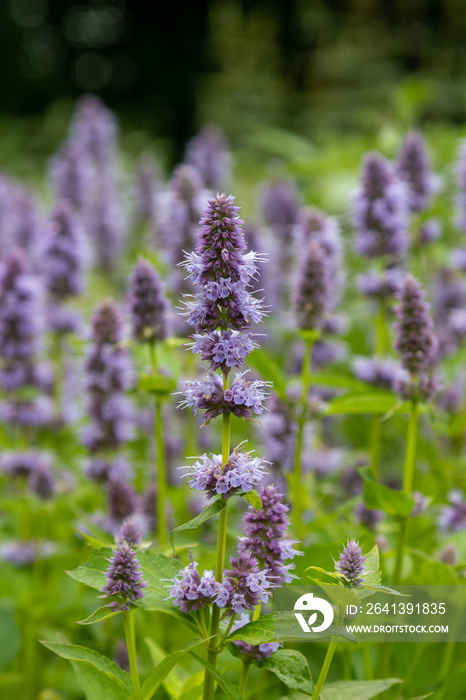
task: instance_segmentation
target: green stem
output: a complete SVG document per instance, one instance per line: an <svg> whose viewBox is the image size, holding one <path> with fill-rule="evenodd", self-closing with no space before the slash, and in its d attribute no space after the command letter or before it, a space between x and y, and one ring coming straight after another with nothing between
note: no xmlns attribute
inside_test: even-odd
<svg viewBox="0 0 466 700"><path fill-rule="evenodd" d="M330 642L319 677L312 696L312 700L319 700L321 691L323 687L331 664L338 641L338 637L332 637Z"/></svg>
<svg viewBox="0 0 466 700"><path fill-rule="evenodd" d="M227 523L227 506L220 512L217 542L217 550L215 572L215 577L217 582L222 583L226 549ZM219 638L220 608L214 604L212 612L210 635L211 633L211 638L207 656L207 662L216 668L218 655L221 650L221 646ZM223 469L228 462L230 454L230 413L223 413L222 436L222 461ZM215 681L213 676L206 670L204 683L203 700L212 700L214 693L214 687ZM228 377L224 375L223 387L225 392L228 388Z"/></svg>
<svg viewBox="0 0 466 700"><path fill-rule="evenodd" d="M239 686L239 691L243 696L246 689L251 663L249 662L242 662L242 669Z"/></svg>
<svg viewBox="0 0 466 700"><path fill-rule="evenodd" d="M376 330L375 353L376 356L382 356L385 354L388 343L387 318L385 301L382 299L379 303L376 318Z"/></svg>
<svg viewBox="0 0 466 700"><path fill-rule="evenodd" d="M299 533L302 528L301 518L303 493L302 488L301 460L303 444L304 431L307 414L307 410L308 396L311 378L311 363L313 340L305 340L304 354L302 363L301 380L302 390L300 404L300 411L298 421L298 425L293 474L293 483L292 487L294 508L293 513L293 518L296 529Z"/></svg>
<svg viewBox="0 0 466 700"><path fill-rule="evenodd" d="M411 409L408 429L403 480L403 491L407 494L412 494L415 470L417 438L418 433L419 413L417 401L411 401ZM404 550L407 536L408 519L404 519L400 524L397 546L395 565L393 579L393 584L398 585L401 580Z"/></svg>
<svg viewBox="0 0 466 700"><path fill-rule="evenodd" d="M125 635L128 653L130 668L130 674L134 688L135 694L135 700L141 700L141 692L139 680L139 676L137 666L135 636L134 614L134 610L129 611L124 613L123 616Z"/></svg>
<svg viewBox="0 0 466 700"><path fill-rule="evenodd" d="M159 544L162 548L168 544L168 534L165 509L167 498L167 489L166 466L163 417L162 401L157 395L154 405L154 431L157 471L156 508L158 527L158 536ZM157 360L155 343L153 341L149 343L149 349L153 374L156 375L157 371Z"/></svg>

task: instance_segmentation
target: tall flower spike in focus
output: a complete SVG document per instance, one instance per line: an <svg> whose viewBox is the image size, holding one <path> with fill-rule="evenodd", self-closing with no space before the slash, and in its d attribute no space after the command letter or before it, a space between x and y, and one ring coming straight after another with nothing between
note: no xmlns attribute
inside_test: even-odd
<svg viewBox="0 0 466 700"><path fill-rule="evenodd" d="M405 279L404 283L398 295L399 304L396 310L398 320L395 324L397 338L395 346L400 356L402 366L412 375L417 376L432 368L437 358L437 341L434 333L432 320L429 313L430 307L424 298L424 293L419 282L413 277L409 275Z"/></svg>
<svg viewBox="0 0 466 700"><path fill-rule="evenodd" d="M352 539L347 541L347 543L342 553L340 553L340 559L335 564L335 570L342 576L342 580L344 584L349 586L358 587L362 585L365 579L365 575L367 570L365 564L366 556L363 556L362 549L356 540Z"/></svg>
<svg viewBox="0 0 466 700"><path fill-rule="evenodd" d="M398 176L409 186L409 206L412 212L417 212L424 211L429 205L431 198L438 188L437 180L433 173L429 154L426 143L418 131L411 131L406 136L402 144L397 158L396 169Z"/></svg>
<svg viewBox="0 0 466 700"><path fill-rule="evenodd" d="M124 541L113 550L113 555L109 562L109 566L106 574L107 584L102 588L102 592L108 597L116 597L118 601L114 601L108 604L115 611L127 611L131 609L132 603L144 597L143 589L148 586L143 580L136 555L131 546L128 542Z"/></svg>
<svg viewBox="0 0 466 700"><path fill-rule="evenodd" d="M168 306L161 281L156 271L148 261L140 257L133 269L129 283L128 294L131 316L133 339L139 343L164 341L168 334L167 320Z"/></svg>
<svg viewBox="0 0 466 700"><path fill-rule="evenodd" d="M409 206L408 199L409 195L407 187L395 174L392 167L380 154L373 152L366 156L362 167L361 182L360 188L356 195L353 205L353 215L356 232L356 248L358 253L369 258L387 255L396 258L403 258L408 245L408 220Z"/></svg>

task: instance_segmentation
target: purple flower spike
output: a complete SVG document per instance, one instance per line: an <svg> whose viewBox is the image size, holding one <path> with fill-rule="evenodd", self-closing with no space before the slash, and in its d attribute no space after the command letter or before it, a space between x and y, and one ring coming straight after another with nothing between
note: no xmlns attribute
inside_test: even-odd
<svg viewBox="0 0 466 700"><path fill-rule="evenodd" d="M416 131L409 132L403 142L400 149L397 160L396 169L399 177L408 185L409 191L409 206L411 211L418 212L423 211L428 207L433 194L437 191L438 185L437 180L432 172L430 157L426 144L420 133Z"/></svg>
<svg viewBox="0 0 466 700"><path fill-rule="evenodd" d="M135 341L139 343L152 342L157 342L165 339L168 334L168 325L167 321L168 305L160 279L156 271L150 263L141 257L134 267L129 282L128 294L132 325L132 334Z"/></svg>
<svg viewBox="0 0 466 700"><path fill-rule="evenodd" d="M389 357L356 357L353 362L353 370L356 377L363 381L384 389L395 390L399 383L405 381L409 381L409 376L405 369L402 368L399 362Z"/></svg>
<svg viewBox="0 0 466 700"><path fill-rule="evenodd" d="M110 480L107 485L108 491L108 509L110 517L113 521L119 523L136 512L138 505L138 498L133 488L128 482L117 479Z"/></svg>
<svg viewBox="0 0 466 700"><path fill-rule="evenodd" d="M215 191L221 191L225 186L229 177L231 156L225 136L221 129L215 125L206 125L188 144L186 151L186 162L194 166L201 175L204 182L205 186Z"/></svg>
<svg viewBox="0 0 466 700"><path fill-rule="evenodd" d="M452 532L458 532L466 530L466 500L463 493L459 491L453 491L448 494L449 505L448 505L443 508L440 516L440 526L443 531Z"/></svg>
<svg viewBox="0 0 466 700"><path fill-rule="evenodd" d="M466 232L466 140L462 140L458 155L458 159L456 169L456 173L457 193L455 201L456 205L456 225L461 231Z"/></svg>
<svg viewBox="0 0 466 700"><path fill-rule="evenodd" d="M385 255L402 258L408 245L408 199L409 195L406 185L396 177L390 164L379 154L375 152L367 156L362 166L361 186L354 201L353 213L356 232L356 248L358 253L369 258Z"/></svg>
<svg viewBox="0 0 466 700"><path fill-rule="evenodd" d="M139 569L139 564L135 554L131 546L128 542L121 542L114 551L106 574L107 584L102 588L102 592L106 594L106 597L115 596L119 600L109 603L109 607L116 611L127 611L131 609L132 603L144 597L143 588L147 588L147 584L143 581L142 575Z"/></svg>
<svg viewBox="0 0 466 700"><path fill-rule="evenodd" d="M411 276L407 276L398 297L400 303L396 309L398 320L395 325L397 337L396 348L400 356L402 366L412 375L419 375L433 367L437 357L437 340L433 330L433 324L429 312L430 306L424 301L424 294L418 281Z"/></svg>
<svg viewBox="0 0 466 700"><path fill-rule="evenodd" d="M357 587L361 586L364 582L366 569L365 564L366 556L363 556L362 549L356 540L352 539L347 542L342 553L341 552L339 562L335 562L335 570L340 574L345 585Z"/></svg>
<svg viewBox="0 0 466 700"><path fill-rule="evenodd" d="M299 274L295 298L296 314L299 328L303 330L317 329L321 326L325 313L330 309L331 286L330 271L327 264L327 258L323 247L316 241L312 240L309 245Z"/></svg>
<svg viewBox="0 0 466 700"><path fill-rule="evenodd" d="M61 202L55 207L45 233L45 242L42 257L42 266L47 288L54 300L59 301L81 294L83 290L84 246L84 233L82 225L77 215L72 209L68 202Z"/></svg>
<svg viewBox="0 0 466 700"><path fill-rule="evenodd" d="M197 569L199 563L192 561L189 565L180 571L174 578L169 597L173 599L174 605L178 607L184 612L188 614L206 606L214 602L214 598L219 589L219 585L215 580L215 575L213 571L207 570L200 576Z"/></svg>
<svg viewBox="0 0 466 700"><path fill-rule="evenodd" d="M70 129L70 141L78 145L98 167L103 168L111 163L116 153L117 125L115 117L105 106L99 97L90 94L82 96L77 104Z"/></svg>
<svg viewBox="0 0 466 700"><path fill-rule="evenodd" d="M222 455L204 454L191 465L181 468L186 470L185 476L189 478L189 483L192 488L205 491L208 499L220 494L226 499L235 494L249 491L261 481L265 473L265 467L261 458L252 456L248 453L240 453L236 448L231 454L226 465L222 465Z"/></svg>
<svg viewBox="0 0 466 700"><path fill-rule="evenodd" d="M385 299L395 296L402 284L404 276L402 270L396 267L392 267L387 269L380 273L373 271L358 276L357 281L358 290L363 294L369 297Z"/></svg>
<svg viewBox="0 0 466 700"><path fill-rule="evenodd" d="M133 217L136 224L144 222L155 223L157 212L157 194L160 187L160 175L157 167L151 158L143 157L138 160L136 168L134 187L134 212Z"/></svg>
<svg viewBox="0 0 466 700"><path fill-rule="evenodd" d="M37 496L43 500L48 500L52 498L55 492L55 481L49 461L43 457L44 458L40 459L31 473L29 480L29 484L31 489Z"/></svg>
<svg viewBox="0 0 466 700"><path fill-rule="evenodd" d="M298 219L299 213L299 203L297 190L293 181L286 179L277 179L264 187L261 196L261 207L265 222L275 230L285 242L290 240L292 230Z"/></svg>
<svg viewBox="0 0 466 700"><path fill-rule="evenodd" d="M235 614L254 609L258 604L267 602L270 594L268 590L271 586L270 582L267 577L267 570L260 570L256 559L248 553L244 553L230 559L231 569L224 572L224 583L219 585L219 589L215 601L220 608L229 607Z"/></svg>
<svg viewBox="0 0 466 700"><path fill-rule="evenodd" d="M132 545L140 544L147 533L148 528L146 519L143 515L137 514L133 514L124 519L116 536L116 539L118 543L125 541Z"/></svg>
<svg viewBox="0 0 466 700"><path fill-rule="evenodd" d="M287 531L289 524L288 512L289 508L282 502L283 496L273 484L263 488L259 494L262 501L262 507L257 511L250 505L244 517L246 537L240 539L239 548L240 553L248 553L255 557L262 568L267 569L267 576L272 586L279 586L285 583L290 583L294 577L290 570L296 567L291 563L284 563L302 553L292 547L298 542L287 538Z"/></svg>
<svg viewBox="0 0 466 700"><path fill-rule="evenodd" d="M95 180L94 170L87 155L79 144L74 144L66 142L52 159L50 165L50 176L56 200L67 201L77 210L83 212L88 206L90 201Z"/></svg>

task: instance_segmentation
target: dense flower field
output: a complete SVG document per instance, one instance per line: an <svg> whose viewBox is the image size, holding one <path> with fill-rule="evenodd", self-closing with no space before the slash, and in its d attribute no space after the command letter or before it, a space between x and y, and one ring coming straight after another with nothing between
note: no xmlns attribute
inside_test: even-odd
<svg viewBox="0 0 466 700"><path fill-rule="evenodd" d="M339 621L328 637L309 643L282 641L273 626L273 594L291 584L328 580L340 593L361 599L385 585L465 584L466 558L465 432L466 428L466 144L457 143L456 162L436 172L427 142L417 131L407 132L388 159L375 150L360 153L351 177L357 188L344 187L331 217L309 201L304 160L252 166L242 182L223 132L208 125L187 145L185 159L165 180L157 163L147 154L129 165L121 153L116 117L94 96L79 100L65 139L49 162L39 192L5 172L0 177L0 478L1 482L0 675L1 697L49 700L62 698L211 700L215 697L368 700L372 697L463 699L466 668L461 643L354 643Z"/></svg>

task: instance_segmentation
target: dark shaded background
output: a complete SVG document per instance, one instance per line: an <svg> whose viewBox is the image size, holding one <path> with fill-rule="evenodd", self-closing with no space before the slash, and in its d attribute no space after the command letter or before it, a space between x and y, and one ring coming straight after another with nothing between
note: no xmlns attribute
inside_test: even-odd
<svg viewBox="0 0 466 700"><path fill-rule="evenodd" d="M416 106L416 121L447 120L458 124L466 119L466 2L462 0L280 0L194 0L190 2L135 0L81 0L4 0L0 4L0 44L2 48L2 112L12 116L36 115L58 100L71 100L87 90L97 92L127 124L140 126L174 143L173 156L178 157L187 138L206 120L219 121L233 140L244 128L266 124L306 133L319 128L342 130L366 129L396 106L402 112L404 98Z"/></svg>

